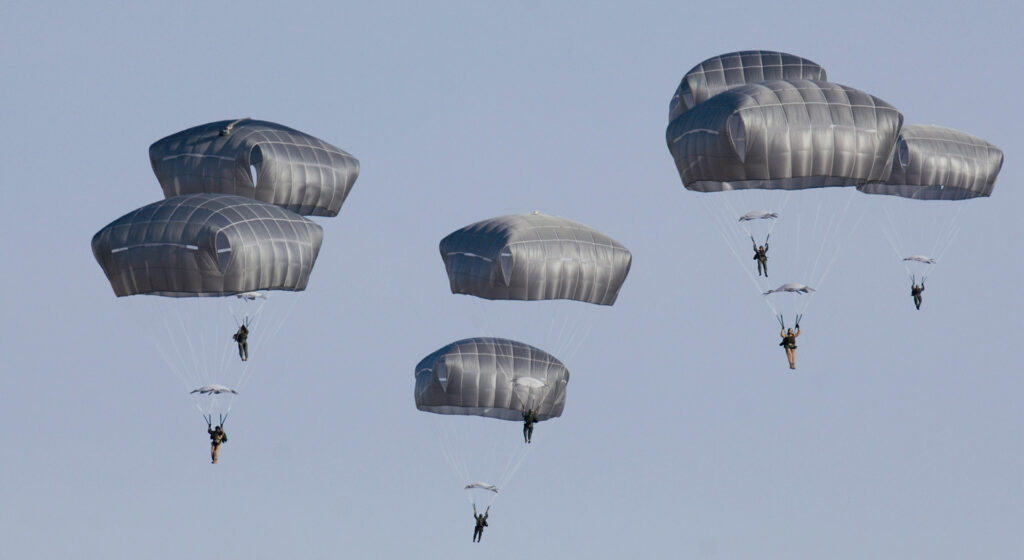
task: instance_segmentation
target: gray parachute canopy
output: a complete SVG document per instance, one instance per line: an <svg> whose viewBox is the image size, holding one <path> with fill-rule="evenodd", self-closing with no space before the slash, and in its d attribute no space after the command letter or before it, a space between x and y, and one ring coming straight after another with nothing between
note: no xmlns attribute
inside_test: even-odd
<svg viewBox="0 0 1024 560"><path fill-rule="evenodd" d="M688 110L714 96L733 87L740 85L771 80L789 80L804 79L820 81L828 81L825 69L812 61L793 55L781 52L762 50L753 50L728 53L707 59L694 67L684 76L670 103L669 122Z"/></svg>
<svg viewBox="0 0 1024 560"><path fill-rule="evenodd" d="M990 195L1003 162L1003 153L999 148L977 137L956 130L930 125L908 125L903 127L896 144L896 155L888 180L868 182L857 187L860 191L870 194L885 194L914 199L935 200L959 200Z"/></svg>
<svg viewBox="0 0 1024 560"><path fill-rule="evenodd" d="M116 295L152 294L176 297L228 295L270 289L296 291L305 289L322 242L322 228L315 223L283 208L248 198L222 194L193 194L171 198L142 207L114 221L96 233L92 240L93 253L106 275Z"/></svg>
<svg viewBox="0 0 1024 560"><path fill-rule="evenodd" d="M446 267L452 293L469 294L488 299L529 300L568 299L604 305L613 305L631 266L631 252L621 244L602 233L579 223L563 218L535 213L501 216L469 225L446 236L440 243L440 252Z"/></svg>
<svg viewBox="0 0 1024 560"><path fill-rule="evenodd" d="M691 190L707 192L749 188L792 189L832 186L853 186L868 181L879 181L887 179L891 169L894 144L902 123L902 114L888 103L853 88L832 83L804 80L783 81L777 80L737 86L702 103L673 120L667 130L666 139L684 185Z"/></svg>
<svg viewBox="0 0 1024 560"><path fill-rule="evenodd" d="M151 164L166 197L203 192L241 195L284 207L303 215L336 216L359 174L359 161L346 152L312 136L276 123L247 119L224 121L205 124L176 133L150 145Z"/></svg>
<svg viewBox="0 0 1024 560"><path fill-rule="evenodd" d="M522 408L534 410L541 421L561 415L564 408L569 372L564 364L544 351L521 342L497 338L471 338L452 343L427 356L417 364L415 372L416 384L414 393L416 405L419 410L440 414L474 415L505 420L522 420Z"/></svg>

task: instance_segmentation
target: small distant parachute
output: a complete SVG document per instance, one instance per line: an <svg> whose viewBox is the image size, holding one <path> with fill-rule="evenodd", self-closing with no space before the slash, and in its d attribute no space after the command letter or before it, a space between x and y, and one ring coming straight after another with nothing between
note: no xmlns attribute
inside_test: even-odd
<svg viewBox="0 0 1024 560"><path fill-rule="evenodd" d="M935 260L929 257L920 255L915 255L906 257L901 260L906 261L912 261L921 263L926 264L935 264L936 262Z"/></svg>
<svg viewBox="0 0 1024 560"><path fill-rule="evenodd" d="M496 494L500 491L496 486L489 484L481 482L477 482L475 483L468 484L464 487L466 490L477 489L490 491Z"/></svg>
<svg viewBox="0 0 1024 560"><path fill-rule="evenodd" d="M824 81L828 79L824 68L810 60L786 53L766 50L752 50L727 53L709 58L692 68L683 78L670 103L670 121L697 105L730 88L749 83L771 80L784 80L803 79Z"/></svg>
<svg viewBox="0 0 1024 560"><path fill-rule="evenodd" d="M501 338L472 338L454 342L432 353L417 364L415 372L416 381L414 395L417 408L422 411L450 415L473 415L512 421L522 421L522 408L534 410L541 421L560 416L564 409L569 372L564 364L548 353L524 343Z"/></svg>
<svg viewBox="0 0 1024 560"><path fill-rule="evenodd" d="M752 211L745 214L738 219L741 222L756 220L769 219L775 219L779 217L778 213L761 210L757 211Z"/></svg>
<svg viewBox="0 0 1024 560"><path fill-rule="evenodd" d="M514 380L515 385L529 388L534 389L538 389L546 386L545 382L539 379L532 377L521 377Z"/></svg>
<svg viewBox="0 0 1024 560"><path fill-rule="evenodd" d="M468 294L491 300L538 300L567 299L602 305L613 305L631 266L631 253L626 247L604 234L585 225L560 217L535 213L501 216L472 224L450 234L441 241L439 248L449 278L451 293Z"/></svg>
<svg viewBox="0 0 1024 560"><path fill-rule="evenodd" d="M302 215L336 216L358 176L360 162L350 154L313 136L276 123L245 118L237 120L207 123L168 136L152 144L149 150L151 165L167 198L195 193L220 193L245 196L283 207Z"/></svg>
<svg viewBox="0 0 1024 560"><path fill-rule="evenodd" d="M218 395L222 393L227 393L238 394L236 390L220 385L207 385L194 390L189 393L194 394L194 393L207 394L211 394Z"/></svg>
<svg viewBox="0 0 1024 560"><path fill-rule="evenodd" d="M249 301L253 301L257 299L261 299L264 300L268 299L268 295L266 293L257 291L251 291L253 292L248 292L237 294L236 298L243 299Z"/></svg>
<svg viewBox="0 0 1024 560"><path fill-rule="evenodd" d="M798 283L786 283L774 289L771 289L763 293L767 295L774 293L786 292L804 294L815 291L814 289L804 284Z"/></svg>

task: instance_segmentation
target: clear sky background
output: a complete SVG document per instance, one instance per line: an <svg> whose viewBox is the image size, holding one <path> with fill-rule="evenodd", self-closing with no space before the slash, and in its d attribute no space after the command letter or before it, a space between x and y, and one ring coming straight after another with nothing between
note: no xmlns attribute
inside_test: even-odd
<svg viewBox="0 0 1024 560"><path fill-rule="evenodd" d="M0 5L2 280L0 295L0 556L7 558L692 558L707 559L1021 558L1024 554L1024 483L1021 260L1021 40L1018 9L956 2L642 3L616 9L596 2L274 3L7 2ZM841 256L808 311L795 374L787 368L775 321L728 250L702 204L683 188L665 145L668 103L684 72L707 57L740 49L772 49L804 56L825 66L831 80L870 92L900 108L908 123L938 124L970 132L1001 147L1007 157L992 198L970 202L960 217L961 232L929 283L921 311L914 311L902 268L870 214L842 241ZM253 350L253 378L234 406L220 465L210 466L205 426L176 379L155 353L144 308L115 297L90 251L90 236L116 217L163 197L148 160L149 143L189 126L246 116L275 121L317 136L359 157L362 171L338 218L319 220L326 238L311 280L275 340ZM445 234L479 219L536 209L587 223L632 249L633 269L613 308L555 305L552 317L588 335L563 356L572 373L564 416L538 425L531 454L495 504L482 544L471 544L472 517L459 483L438 447L437 420L413 406L413 367L424 355L455 339L489 333L550 347L546 333L520 314L450 294L437 244ZM518 424L497 422L497 437L518 439ZM855 198L850 213L868 213L863 198Z"/></svg>

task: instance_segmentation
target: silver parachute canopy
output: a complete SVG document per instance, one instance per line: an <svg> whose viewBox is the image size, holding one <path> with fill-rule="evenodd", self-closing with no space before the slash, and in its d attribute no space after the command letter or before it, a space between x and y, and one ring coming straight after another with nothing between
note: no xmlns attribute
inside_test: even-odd
<svg viewBox="0 0 1024 560"><path fill-rule="evenodd" d="M273 122L248 119L235 121L220 121L197 126L168 136L152 144L149 151L152 166L166 197L202 192L231 194L249 197L280 206L303 215L336 216L359 174L359 161L350 154L315 137Z"/></svg>
<svg viewBox="0 0 1024 560"><path fill-rule="evenodd" d="M779 217L779 213L761 210L756 211L751 211L741 216L738 221L743 222L747 221L775 219Z"/></svg>
<svg viewBox="0 0 1024 560"><path fill-rule="evenodd" d="M763 292L765 296L774 293L793 293L804 294L817 291L810 287L801 283L786 283L776 288Z"/></svg>
<svg viewBox="0 0 1024 560"><path fill-rule="evenodd" d="M858 186L859 191L870 194L885 194L914 199L933 200L959 200L990 195L1003 162L1003 153L999 148L977 137L955 130L932 125L908 125L902 128L896 144L896 154L889 177L883 181L871 181Z"/></svg>
<svg viewBox="0 0 1024 560"><path fill-rule="evenodd" d="M472 338L454 342L427 356L417 364L415 372L416 383L414 394L418 410L440 414L473 415L506 420L522 420L522 408L536 411L539 420L546 420L561 415L564 408L569 372L563 363L544 351L521 342L497 338Z"/></svg>
<svg viewBox="0 0 1024 560"><path fill-rule="evenodd" d="M891 170L894 146L903 118L899 111L881 99L850 87L828 82L801 80L775 80L738 86L719 94L684 113L670 123L665 137L686 189L707 192L753 188L776 189L797 189L831 186L849 186L888 179Z"/></svg>
<svg viewBox="0 0 1024 560"><path fill-rule="evenodd" d="M190 392L191 394L198 393L203 395L210 394L217 395L225 393L237 394L237 391L228 387L221 385L214 384L210 385L206 385L198 388Z"/></svg>
<svg viewBox="0 0 1024 560"><path fill-rule="evenodd" d="M789 80L804 79L820 81L827 81L827 74L824 68L812 61L793 55L781 52L762 50L752 50L728 53L710 58L693 67L683 78L670 103L669 122L695 106L720 93L738 85L773 80Z"/></svg>
<svg viewBox="0 0 1024 560"><path fill-rule="evenodd" d="M614 303L631 266L631 253L626 247L604 234L587 226L564 218L535 213L502 216L472 224L450 234L441 241L439 249L446 268L452 293L472 295L486 299L529 300L568 299L609 306Z"/></svg>
<svg viewBox="0 0 1024 560"><path fill-rule="evenodd" d="M310 220L280 207L244 197L221 194L192 194L167 199L139 208L114 221L95 234L92 240L93 253L106 275L116 295L152 294L177 297L230 295L263 290L299 291L305 289L322 242L322 228Z"/></svg>
<svg viewBox="0 0 1024 560"><path fill-rule="evenodd" d="M914 262L918 262L924 264L935 264L936 260L932 258L922 255L911 255L913 256L906 257L901 260L905 261Z"/></svg>

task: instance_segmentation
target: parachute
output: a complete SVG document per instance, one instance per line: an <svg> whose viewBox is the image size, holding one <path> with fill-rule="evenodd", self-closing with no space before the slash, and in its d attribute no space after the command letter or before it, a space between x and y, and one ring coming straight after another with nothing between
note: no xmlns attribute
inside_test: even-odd
<svg viewBox="0 0 1024 560"><path fill-rule="evenodd" d="M892 164L891 172L884 181L869 181L858 186L859 191L869 194L883 194L918 200L958 200L990 196L1003 162L1003 153L995 146L981 139L960 131L931 125L906 125L901 131L896 143L897 157Z"/></svg>
<svg viewBox="0 0 1024 560"><path fill-rule="evenodd" d="M889 176L893 155L892 148L902 124L902 115L892 106L878 98L850 87L832 83L806 80L775 80L741 85L725 91L698 105L671 121L666 133L668 145L686 189L704 192L716 192L740 189L801 189L830 186L852 186L865 182L883 180Z"/></svg>
<svg viewBox="0 0 1024 560"><path fill-rule="evenodd" d="M760 220L775 219L779 217L778 213L761 210L759 211L752 211L747 213L740 217L738 221L743 222L755 220Z"/></svg>
<svg viewBox="0 0 1024 560"><path fill-rule="evenodd" d="M536 213L501 216L469 225L446 236L440 243L440 252L446 268L452 293L473 295L485 299L532 300L567 299L603 305L613 305L631 266L631 253L621 244L602 233L579 223L563 218Z"/></svg>
<svg viewBox="0 0 1024 560"><path fill-rule="evenodd" d="M569 371L561 361L542 350L514 340L495 338L468 338L451 343L430 354L418 363L415 369L414 398L417 408L437 419L426 422L440 438L442 450L452 469L463 485L468 499L475 507L477 497L486 491L490 506L497 497L498 488L506 488L531 450L514 431L504 427L510 424L493 420L522 421L524 410L533 410L539 422L560 416L564 410ZM481 474L498 484L474 482Z"/></svg>
<svg viewBox="0 0 1024 560"><path fill-rule="evenodd" d="M896 142L895 155L889 176L883 180L866 182L858 186L858 190L867 194L891 195L871 198L873 213L880 216L881 229L912 281L925 278L935 270L937 264L952 244L959 231L959 217L968 200L987 197L991 194L1003 161L1003 152L990 143L964 132L932 125L908 125L903 127ZM920 254L904 257L912 251L924 251L927 257Z"/></svg>
<svg viewBox="0 0 1024 560"><path fill-rule="evenodd" d="M193 393L220 395L218 394L226 393L237 394L236 390L220 385L208 385L196 389L190 392Z"/></svg>
<svg viewBox="0 0 1024 560"><path fill-rule="evenodd" d="M512 340L493 338L471 338L454 342L434 352L419 362L416 367L415 403L419 410L440 414L471 415L504 420L522 421L522 409L534 410L541 421L560 416L564 408L569 372L564 364L543 350Z"/></svg>
<svg viewBox="0 0 1024 560"><path fill-rule="evenodd" d="M299 291L305 289L322 241L322 228L309 220L282 208L244 197L220 194L192 194L163 200L140 208L112 222L95 234L92 241L93 252L117 296L148 294L178 297L233 295L262 290L282 290Z"/></svg>
<svg viewBox="0 0 1024 560"><path fill-rule="evenodd" d="M236 344L230 341L230 333L244 323L254 332L249 338L254 347L273 336L284 317L263 317L268 290L304 291L322 243L322 228L310 220L281 207L250 198L227 194L201 193L173 197L139 208L103 227L92 239L92 250L117 297L137 296L149 319L140 330L152 336L160 355L185 386L197 398L193 402L208 420L216 411L225 419L237 392L248 381L249 363L229 368Z"/></svg>
<svg viewBox="0 0 1024 560"><path fill-rule="evenodd" d="M220 121L197 126L168 136L152 144L149 151L151 164L166 197L197 193L220 193L244 196L281 206L302 215L336 216L358 176L360 162L350 154L315 137L276 123L245 118L233 121Z"/></svg>
<svg viewBox="0 0 1024 560"><path fill-rule="evenodd" d="M805 294L816 291L812 288L801 283L787 283L775 288L764 292L764 295L768 295L774 293L790 293Z"/></svg>
<svg viewBox="0 0 1024 560"><path fill-rule="evenodd" d="M671 121L688 110L718 94L739 85L770 80L789 80L804 79L820 81L828 80L826 72L820 65L804 58L781 52L762 50L753 50L728 53L710 58L700 63L686 73L670 103L669 120Z"/></svg>

